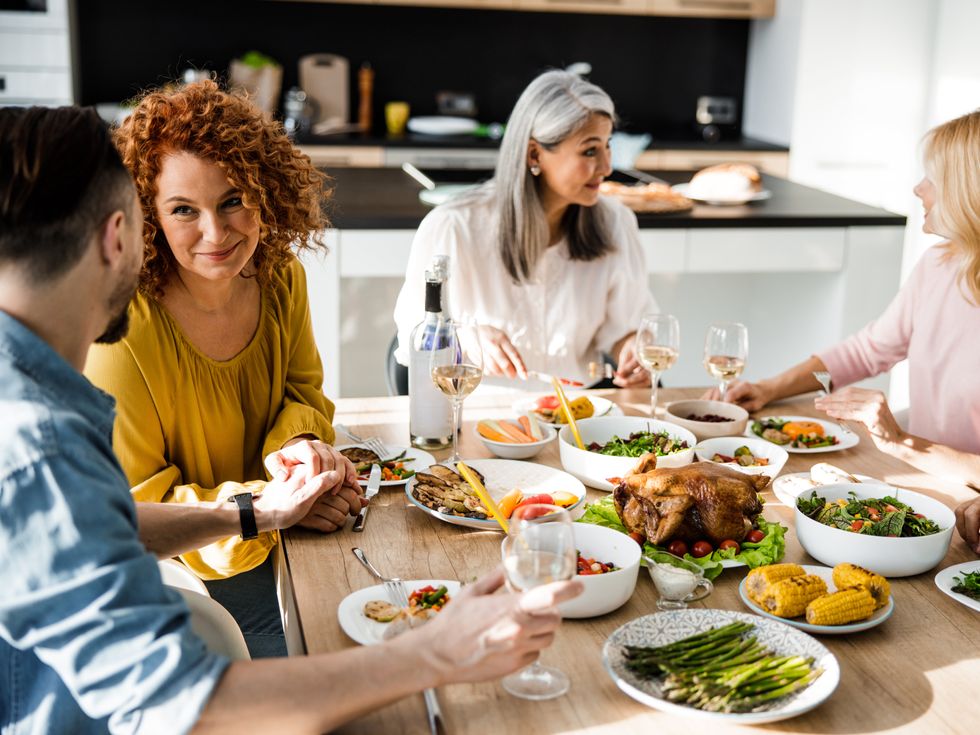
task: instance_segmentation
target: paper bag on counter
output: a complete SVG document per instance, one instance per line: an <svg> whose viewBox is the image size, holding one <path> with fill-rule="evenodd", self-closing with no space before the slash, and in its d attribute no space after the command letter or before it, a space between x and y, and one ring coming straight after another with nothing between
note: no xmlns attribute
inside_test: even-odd
<svg viewBox="0 0 980 735"><path fill-rule="evenodd" d="M244 60L235 59L231 63L229 73L229 81L230 87L233 91L244 92L249 99L259 108L267 119L272 119L275 113L280 95L282 82L282 67L266 57L261 65L251 62L248 54Z"/></svg>

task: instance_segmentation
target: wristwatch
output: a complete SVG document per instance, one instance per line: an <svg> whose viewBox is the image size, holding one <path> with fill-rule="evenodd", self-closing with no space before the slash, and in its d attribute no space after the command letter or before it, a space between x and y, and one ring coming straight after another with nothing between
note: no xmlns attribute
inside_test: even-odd
<svg viewBox="0 0 980 735"><path fill-rule="evenodd" d="M242 492L228 498L228 502L235 502L239 509L241 529L241 539L248 540L257 538L258 534L257 526L253 506L253 497L251 493L247 492Z"/></svg>

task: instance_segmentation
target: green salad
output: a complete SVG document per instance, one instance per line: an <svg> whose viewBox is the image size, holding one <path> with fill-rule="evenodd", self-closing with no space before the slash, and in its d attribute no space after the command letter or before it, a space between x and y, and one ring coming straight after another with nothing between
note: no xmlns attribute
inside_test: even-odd
<svg viewBox="0 0 980 735"><path fill-rule="evenodd" d="M957 576L953 577L954 586L952 587L952 591L965 595L975 600L980 601L980 567L978 569L962 576Z"/></svg>
<svg viewBox="0 0 980 735"><path fill-rule="evenodd" d="M702 567L707 578L714 579L722 572L722 560L732 560L743 563L750 568L775 563L782 559L785 552L784 527L778 523L769 522L760 516L756 520L757 527L764 535L760 541L755 543L746 540L741 542L739 551L734 548L714 550L711 554L699 558L687 553L684 558ZM616 510L611 494L586 506L584 513L577 522L598 525L614 529L626 534L627 530L622 523ZM648 541L643 544L643 554L649 558L662 563L671 563L674 558L664 547L653 545Z"/></svg>
<svg viewBox="0 0 980 735"><path fill-rule="evenodd" d="M637 458L651 452L658 456L663 456L690 448L686 441L673 438L665 431L657 432L642 431L632 433L626 440L614 435L611 440L603 444L592 442L587 450L610 456L627 457L633 457Z"/></svg>
<svg viewBox="0 0 980 735"><path fill-rule="evenodd" d="M801 495L797 500L797 508L806 516L818 522L841 530L868 535L888 537L915 537L935 534L942 530L936 523L890 495L880 499L860 499L852 492L849 500L840 499L830 501L818 496L815 489L808 498Z"/></svg>

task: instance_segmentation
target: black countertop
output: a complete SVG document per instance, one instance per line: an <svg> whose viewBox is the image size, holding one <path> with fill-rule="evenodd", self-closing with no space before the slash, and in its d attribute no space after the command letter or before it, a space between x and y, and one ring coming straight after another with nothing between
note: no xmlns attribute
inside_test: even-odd
<svg viewBox="0 0 980 735"><path fill-rule="evenodd" d="M773 193L769 200L736 206L716 206L697 204L692 211L669 214L638 214L640 228L803 227L893 226L905 226L906 217L772 176L763 174L764 187ZM334 227L341 229L415 229L431 208L417 199L421 186L399 168L351 168L330 170L334 188L328 211ZM694 172L663 171L653 173L673 184L689 181ZM490 172L470 171L463 173L473 181L484 180L490 176ZM459 182L459 171L443 180Z"/></svg>

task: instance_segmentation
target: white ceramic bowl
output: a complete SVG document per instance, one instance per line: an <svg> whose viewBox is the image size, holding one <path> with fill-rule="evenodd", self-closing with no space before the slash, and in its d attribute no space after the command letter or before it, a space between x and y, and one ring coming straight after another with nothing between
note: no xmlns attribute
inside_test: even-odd
<svg viewBox="0 0 980 735"><path fill-rule="evenodd" d="M658 457L658 467L677 467L689 464L693 461L696 439L693 433L677 425L659 420L628 416L608 416L581 420L577 423L583 442L587 448L593 441L603 445L615 436L625 439L635 432L644 431L658 432L666 430L671 437L687 442L689 448L663 457ZM559 451L563 468L585 484L598 489L610 491L615 488L607 479L622 477L636 465L638 458L609 456L581 449L576 445L570 427L566 426L559 431Z"/></svg>
<svg viewBox="0 0 980 735"><path fill-rule="evenodd" d="M531 443L515 443L494 441L483 437L474 426L474 433L495 456L506 459L529 459L537 455L542 449L553 441L558 434L554 427L538 422L545 439ZM513 421L507 421L517 428L521 429L520 425Z"/></svg>
<svg viewBox="0 0 980 735"><path fill-rule="evenodd" d="M724 436L734 436L744 433L750 415L746 410L736 405L719 401L691 399L675 401L665 405L665 419L693 432L698 440ZM710 422L691 420L688 416L709 414L726 417L733 420L722 422Z"/></svg>
<svg viewBox="0 0 980 735"><path fill-rule="evenodd" d="M728 456L733 456L736 449L743 446L748 447L753 456L768 459L768 464L759 466L742 466L736 463L723 463L725 467L729 467L745 474L754 475L764 474L772 478L776 477L782 469L789 457L788 453L781 447L765 440L740 436L720 437L702 440L695 448L695 453L697 460L711 462L713 456L718 453Z"/></svg>
<svg viewBox="0 0 980 735"><path fill-rule="evenodd" d="M634 540L624 533L608 528L591 524L573 523L576 547L584 557L611 564L619 568L615 571L596 575L580 575L576 578L583 582L585 591L579 596L558 606L562 616L568 618L585 618L607 614L617 609L627 602L635 590L641 557L641 548Z"/></svg>
<svg viewBox="0 0 980 735"><path fill-rule="evenodd" d="M852 491L860 499L871 498L894 497L938 524L942 531L936 534L921 537L901 538L869 536L841 530L820 523L806 516L794 507L797 538L804 549L814 558L829 566L847 562L858 565L887 577L901 577L919 574L935 567L943 560L949 548L955 523L955 516L952 510L937 500L916 492L879 485L843 483L815 488L817 495L833 502L838 499L847 499Z"/></svg>

